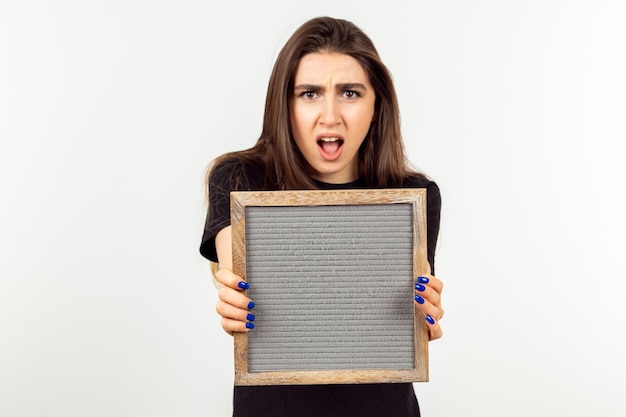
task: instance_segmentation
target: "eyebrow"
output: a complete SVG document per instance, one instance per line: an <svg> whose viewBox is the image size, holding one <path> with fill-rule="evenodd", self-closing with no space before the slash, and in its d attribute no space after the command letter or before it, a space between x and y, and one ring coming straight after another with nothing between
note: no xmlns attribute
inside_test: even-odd
<svg viewBox="0 0 626 417"><path fill-rule="evenodd" d="M363 90L367 90L364 84L360 83L340 83L336 85L336 90L356 90L358 89ZM294 87L294 91L312 91L316 92L321 91L324 89L322 86L313 84L301 84Z"/></svg>

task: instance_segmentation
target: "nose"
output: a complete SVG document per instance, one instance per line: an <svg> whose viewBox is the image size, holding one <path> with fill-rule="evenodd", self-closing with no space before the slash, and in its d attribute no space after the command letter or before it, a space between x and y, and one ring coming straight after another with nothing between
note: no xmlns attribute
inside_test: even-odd
<svg viewBox="0 0 626 417"><path fill-rule="evenodd" d="M322 103L321 113L320 118L320 122L325 125L331 125L338 124L341 120L339 104L335 99L331 98L326 98Z"/></svg>

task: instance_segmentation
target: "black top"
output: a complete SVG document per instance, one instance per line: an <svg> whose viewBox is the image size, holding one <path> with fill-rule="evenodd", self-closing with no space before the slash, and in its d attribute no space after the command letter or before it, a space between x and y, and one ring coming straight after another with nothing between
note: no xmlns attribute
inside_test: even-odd
<svg viewBox="0 0 626 417"><path fill-rule="evenodd" d="M411 382L388 384L303 385L289 386L234 386L233 417L332 417L336 416L347 417L353 416L364 417L412 417L421 415ZM200 251L203 256L213 261L218 262L215 244L215 237L220 230L230 224L230 191L252 191L263 190L264 178L264 166L255 164L246 164L231 161L215 166L209 178L209 206ZM427 235L428 257L432 272L434 274L434 255L439 228L441 201L438 185L423 177L408 177L403 184L402 188L427 188ZM315 181L316 185L321 189L342 189L369 188L363 181L358 180L347 184L331 184Z"/></svg>

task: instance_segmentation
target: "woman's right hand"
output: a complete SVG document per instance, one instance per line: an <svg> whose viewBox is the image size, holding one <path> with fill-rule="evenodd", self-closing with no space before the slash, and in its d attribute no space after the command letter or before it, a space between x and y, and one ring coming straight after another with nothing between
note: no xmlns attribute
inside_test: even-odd
<svg viewBox="0 0 626 417"><path fill-rule="evenodd" d="M246 332L254 328L253 322L255 318L254 314L250 310L254 308L254 302L243 292L248 288L248 284L240 277L228 269L219 269L215 275L220 287L218 293L219 300L216 306L216 311L222 318L221 323L222 327L228 334L233 335L233 332Z"/></svg>

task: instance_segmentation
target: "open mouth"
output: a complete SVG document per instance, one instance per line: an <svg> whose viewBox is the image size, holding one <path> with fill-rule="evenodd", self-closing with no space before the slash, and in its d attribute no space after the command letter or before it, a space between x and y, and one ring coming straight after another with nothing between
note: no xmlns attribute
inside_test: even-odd
<svg viewBox="0 0 626 417"><path fill-rule="evenodd" d="M326 137L318 140L317 143L321 154L323 158L329 160L333 160L339 157L341 149L345 140L335 137Z"/></svg>

